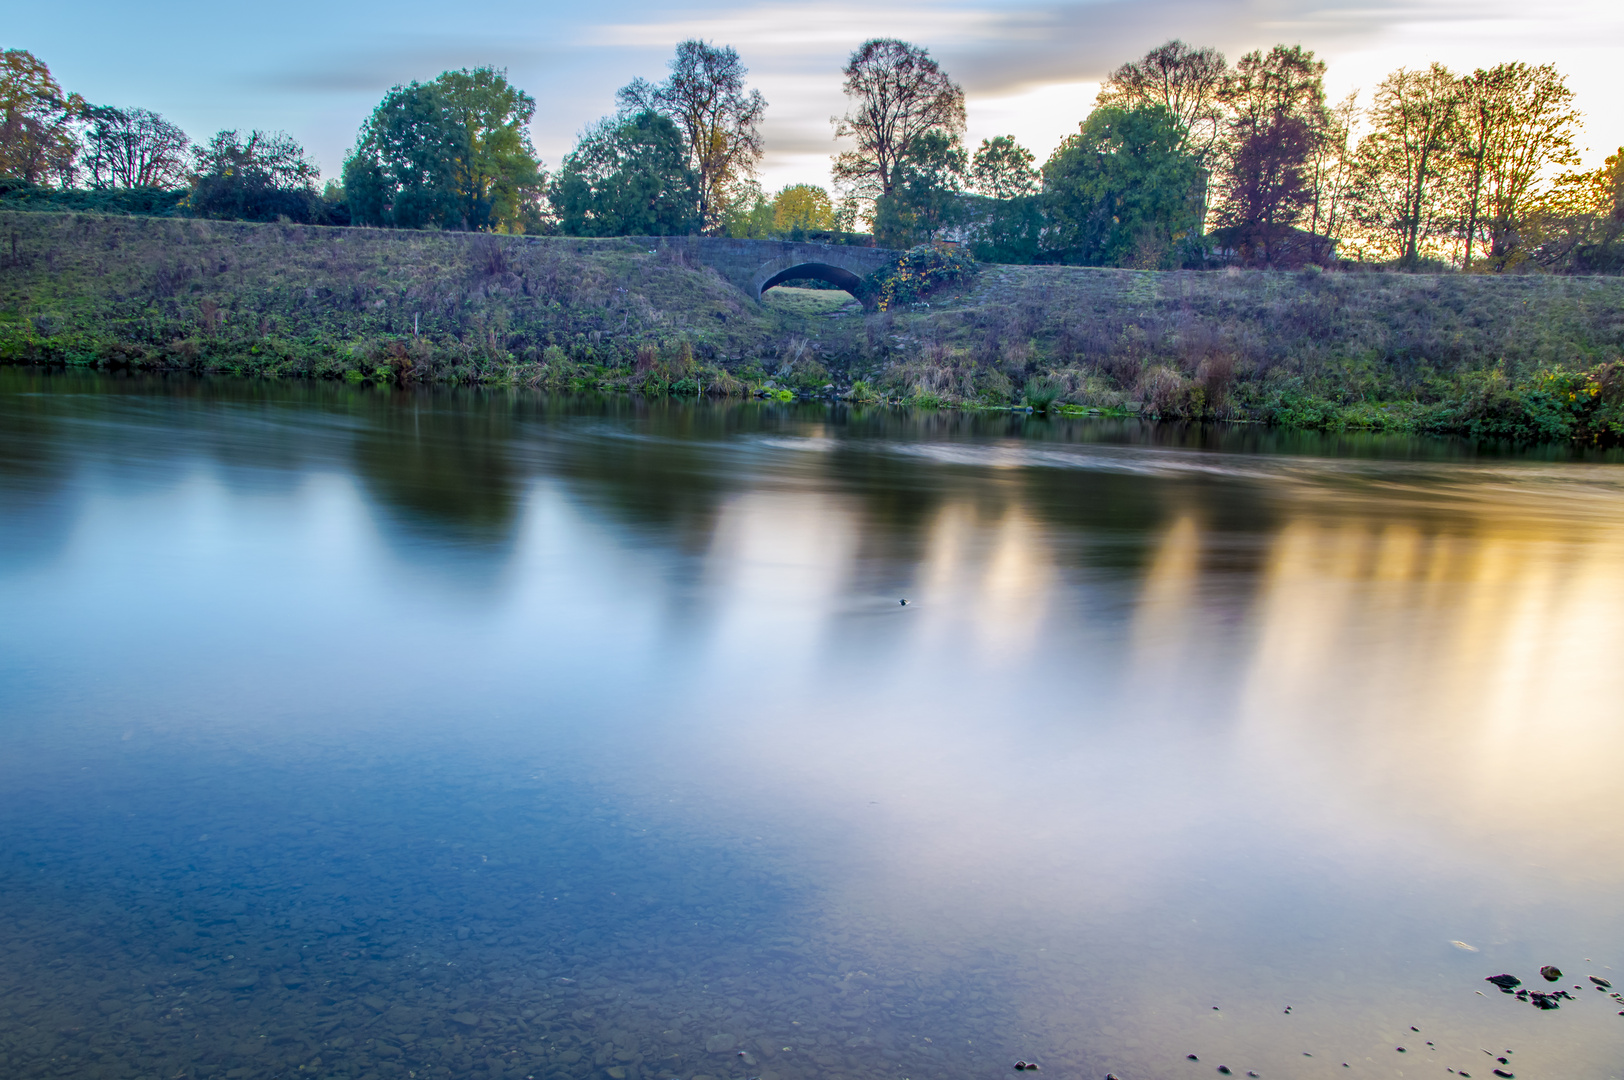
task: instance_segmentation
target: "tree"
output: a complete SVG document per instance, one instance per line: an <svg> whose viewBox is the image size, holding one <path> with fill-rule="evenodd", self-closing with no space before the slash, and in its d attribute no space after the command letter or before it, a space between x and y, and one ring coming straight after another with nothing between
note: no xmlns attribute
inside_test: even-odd
<svg viewBox="0 0 1624 1080"><path fill-rule="evenodd" d="M441 89L433 85L416 83L392 88L364 125L357 145L345 162L343 172L345 198L355 225L457 228L463 224L462 202L456 189L458 175L457 156L465 151L463 132L454 122Z"/></svg>
<svg viewBox="0 0 1624 1080"><path fill-rule="evenodd" d="M194 172L188 205L193 213L203 217L271 222L283 216L300 223L321 220L321 199L314 186L320 169L306 158L303 147L284 132L251 131L244 141L234 129L218 132L206 145L193 148Z"/></svg>
<svg viewBox="0 0 1624 1080"><path fill-rule="evenodd" d="M975 190L988 198L1005 199L1032 194L1039 187L1039 172L1033 166L1034 157L1031 152L1017 143L1013 136L1000 136L989 140L984 140L973 156L970 173Z"/></svg>
<svg viewBox="0 0 1624 1080"><path fill-rule="evenodd" d="M0 176L19 179L31 184L44 184L54 181L66 185L73 180L75 160L79 149L72 126L85 107L78 94L65 94L44 63L25 50L12 49L0 53Z"/></svg>
<svg viewBox="0 0 1624 1080"><path fill-rule="evenodd" d="M681 42L670 65L671 76L658 86L639 79L619 91L617 96L625 113L652 111L669 117L685 136L688 164L698 177L699 209L702 230L712 232L720 228L724 211L733 199L729 188L753 178L763 150L759 127L767 105L759 90L744 91L744 78L748 72L733 47L717 47L698 39Z"/></svg>
<svg viewBox="0 0 1624 1080"><path fill-rule="evenodd" d="M1545 267L1582 273L1617 273L1624 269L1624 147L1593 171L1560 175L1542 195L1532 216L1537 223L1533 240L1538 246L1531 256Z"/></svg>
<svg viewBox="0 0 1624 1080"><path fill-rule="evenodd" d="M827 191L821 187L807 184L786 185L773 199L772 229L780 233L832 230L835 226L835 210Z"/></svg>
<svg viewBox="0 0 1624 1080"><path fill-rule="evenodd" d="M528 131L536 109L536 99L508 83L505 69L486 67L445 72L434 81L444 96L445 108L461 132L460 155L455 158L458 197L466 228L522 233L526 222L539 218L539 195L545 183Z"/></svg>
<svg viewBox="0 0 1624 1080"><path fill-rule="evenodd" d="M1048 220L1043 243L1050 258L1071 264L1136 266L1150 268L1175 265L1178 247L1199 233L1202 167L1187 147L1183 124L1162 106L1149 105L1132 109L1110 106L1096 108L1080 126L1079 133L1066 139L1043 167L1043 198Z"/></svg>
<svg viewBox="0 0 1624 1080"><path fill-rule="evenodd" d="M651 110L629 117L606 119L587 132L564 161L548 193L562 232L571 235L596 236L639 235L679 235L698 231L698 174L689 166L685 136L671 119Z"/></svg>
<svg viewBox="0 0 1624 1080"><path fill-rule="evenodd" d="M1222 199L1216 216L1222 234L1246 262L1268 266L1293 258L1293 233L1305 210L1314 203L1309 164L1329 123L1322 82L1325 65L1299 46L1276 46L1267 54L1252 52L1241 59L1221 98L1231 113L1227 126Z"/></svg>
<svg viewBox="0 0 1624 1080"><path fill-rule="evenodd" d="M873 225L876 240L884 246L909 249L917 244L931 242L956 223L967 157L956 136L941 130L931 130L915 138L895 168L891 192L877 198Z"/></svg>
<svg viewBox="0 0 1624 1080"><path fill-rule="evenodd" d="M902 175L898 168L915 141L928 132L940 132L956 142L965 127L964 91L945 74L925 49L894 39L870 39L852 53L844 70L843 91L855 103L845 116L832 119L837 139L852 138L857 146L835 156L832 171L835 181L865 201L891 194Z"/></svg>
<svg viewBox="0 0 1624 1080"><path fill-rule="evenodd" d="M1312 255L1317 263L1329 258L1342 236L1347 206L1351 200L1355 181L1355 150L1352 140L1353 126L1359 113L1358 92L1354 90L1328 111L1328 122L1310 157L1310 186L1313 194L1308 231L1313 235L1315 248Z"/></svg>
<svg viewBox="0 0 1624 1080"><path fill-rule="evenodd" d="M508 84L504 70L486 67L445 72L432 82L393 87L368 120L344 168L344 188L353 221L360 224L522 232L540 223L540 194L545 182L527 131L536 106L533 98Z"/></svg>
<svg viewBox="0 0 1624 1080"><path fill-rule="evenodd" d="M1551 65L1533 66L1518 62L1475 71L1463 84L1463 127L1457 187L1465 238L1464 266L1470 269L1474 242L1486 243L1491 264L1501 269L1521 257L1520 230L1538 200L1537 181L1549 168L1577 163L1574 141L1581 123L1563 76Z"/></svg>
<svg viewBox="0 0 1624 1080"><path fill-rule="evenodd" d="M108 106L86 106L83 115L88 124L85 134L82 161L92 185L98 188L177 188L185 183L189 139L181 129L155 113L145 109L119 109Z"/></svg>
<svg viewBox="0 0 1624 1080"><path fill-rule="evenodd" d="M1424 242L1442 231L1449 208L1447 180L1454 167L1453 157L1459 128L1461 88L1456 76L1440 64L1420 71L1401 68L1387 76L1377 88L1367 117L1372 130L1359 142L1357 155L1359 215L1366 225L1389 237L1389 246L1403 265L1414 265Z"/></svg>
<svg viewBox="0 0 1624 1080"><path fill-rule="evenodd" d="M1224 55L1211 47L1194 48L1176 39L1149 51L1143 59L1121 65L1103 84L1096 101L1097 106L1116 106L1129 109L1152 105L1166 109L1183 125L1188 149L1203 165L1222 131L1223 109L1222 100L1229 72Z"/></svg>

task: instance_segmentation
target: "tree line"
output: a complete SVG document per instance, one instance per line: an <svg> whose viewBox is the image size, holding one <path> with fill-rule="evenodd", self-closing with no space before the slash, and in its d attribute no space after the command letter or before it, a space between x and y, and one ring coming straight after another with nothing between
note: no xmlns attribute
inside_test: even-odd
<svg viewBox="0 0 1624 1080"><path fill-rule="evenodd" d="M965 146L965 93L923 47L893 39L873 39L855 49L841 72L849 109L834 121L833 190L796 183L768 196L758 181L766 103L733 48L695 40L680 43L663 81L636 80L616 93L615 111L587 128L553 174L544 170L528 134L537 103L496 68L463 69L391 89L364 123L338 179L319 189L319 169L286 133L226 130L199 144L151 110L94 105L61 89L44 63L22 49L0 53L0 188L81 192L112 207L159 206L202 217L589 236L703 234L876 242L893 248L956 241L981 260L1158 268L1373 263L1409 268L1624 270L1624 150L1591 172L1572 172L1581 120L1563 76L1552 66L1514 62L1459 75L1440 65L1392 72L1369 100L1326 101L1323 62L1299 45L1249 52L1232 66L1217 50L1171 41L1113 71L1090 113L1043 163L1008 135Z"/></svg>

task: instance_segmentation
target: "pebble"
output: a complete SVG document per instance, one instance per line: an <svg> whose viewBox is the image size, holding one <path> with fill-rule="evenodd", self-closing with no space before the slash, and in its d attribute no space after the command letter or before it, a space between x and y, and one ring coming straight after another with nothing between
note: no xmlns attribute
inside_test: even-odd
<svg viewBox="0 0 1624 1080"><path fill-rule="evenodd" d="M1547 965L1540 968L1540 974L1549 982L1554 982L1562 979L1562 971L1553 965Z"/></svg>

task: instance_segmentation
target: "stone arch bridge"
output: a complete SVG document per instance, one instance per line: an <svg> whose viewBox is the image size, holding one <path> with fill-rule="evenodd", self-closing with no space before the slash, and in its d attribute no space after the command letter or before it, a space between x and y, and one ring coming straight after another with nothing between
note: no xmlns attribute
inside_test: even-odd
<svg viewBox="0 0 1624 1080"><path fill-rule="evenodd" d="M809 278L826 281L848 292L868 306L872 301L859 289L863 278L894 262L904 253L883 248L787 241L776 241L687 236L651 239L651 245L658 243L683 250L690 261L713 268L722 277L758 302L766 290L784 281Z"/></svg>

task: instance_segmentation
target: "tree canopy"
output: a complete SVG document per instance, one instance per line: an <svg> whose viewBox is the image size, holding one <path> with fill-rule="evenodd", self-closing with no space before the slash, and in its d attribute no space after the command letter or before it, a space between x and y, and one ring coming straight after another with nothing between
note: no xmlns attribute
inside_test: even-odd
<svg viewBox="0 0 1624 1080"><path fill-rule="evenodd" d="M485 67L446 72L433 81L393 87L363 127L358 144L344 164L344 190L354 222L361 224L520 232L540 226L540 194L545 181L527 131L535 110L535 99L510 85L503 70Z"/></svg>
<svg viewBox="0 0 1624 1080"><path fill-rule="evenodd" d="M1014 136L1000 136L983 141L973 157L970 169L970 175L975 191L992 199L1007 199L1030 194L1037 190L1040 179L1038 171L1033 167L1034 155L1015 141Z"/></svg>
<svg viewBox="0 0 1624 1080"><path fill-rule="evenodd" d="M700 226L698 174L688 163L685 135L671 119L651 109L625 118L608 118L589 130L564 160L549 192L561 231L581 236L676 235L696 232Z"/></svg>
<svg viewBox="0 0 1624 1080"><path fill-rule="evenodd" d="M321 220L323 208L314 184L320 171L306 156L303 147L285 132L251 131L245 139L235 129L218 132L208 143L194 148L194 173L188 206L194 214L204 217L270 222L285 217L298 223Z"/></svg>
<svg viewBox="0 0 1624 1080"><path fill-rule="evenodd" d="M1231 113L1227 126L1227 150L1222 177L1223 197L1216 216L1223 236L1246 263L1268 266L1295 255L1296 227L1314 200L1310 162L1330 121L1323 90L1324 63L1299 46L1277 45L1267 53L1256 51L1244 56L1225 85L1222 100Z"/></svg>
<svg viewBox="0 0 1624 1080"><path fill-rule="evenodd" d="M720 229L726 208L739 196L741 185L753 179L763 148L759 129L767 104L759 90L745 91L744 78L748 73L734 48L714 46L699 39L680 42L670 66L671 75L657 86L639 78L616 94L625 113L657 112L671 119L684 134L688 165L696 175L701 228L708 232Z"/></svg>
<svg viewBox="0 0 1624 1080"><path fill-rule="evenodd" d="M835 156L832 172L835 180L862 198L873 199L890 194L903 175L898 168L917 138L935 131L955 141L962 136L966 121L963 90L947 76L926 49L895 39L870 39L852 53L844 70L843 91L853 104L844 116L833 119L836 139L854 139L856 146Z"/></svg>
<svg viewBox="0 0 1624 1080"><path fill-rule="evenodd" d="M1118 265L1154 268L1176 265L1179 247L1199 236L1201 165L1186 147L1186 132L1177 118L1162 106L1148 105L1130 109L1110 105L1093 110L1076 135L1067 138L1043 167L1044 205L1048 220L1042 245L1055 261L1088 265Z"/></svg>
<svg viewBox="0 0 1624 1080"><path fill-rule="evenodd" d="M84 101L78 94L65 94L45 63L24 50L14 49L0 52L0 176L18 179L30 184L59 183L66 186L74 180L78 143L72 125L84 110Z"/></svg>
<svg viewBox="0 0 1624 1080"><path fill-rule="evenodd" d="M178 188L186 182L187 152L191 142L183 130L152 111L140 108L120 109L108 106L85 106L84 114L87 125L84 137L82 164L92 186L98 188Z"/></svg>
<svg viewBox="0 0 1624 1080"><path fill-rule="evenodd" d="M1230 73L1224 55L1211 47L1192 47L1176 39L1149 51L1142 59L1123 64L1105 81L1097 98L1097 105L1130 108L1160 106L1172 114L1184 128L1187 148L1203 163L1222 133L1223 100Z"/></svg>

